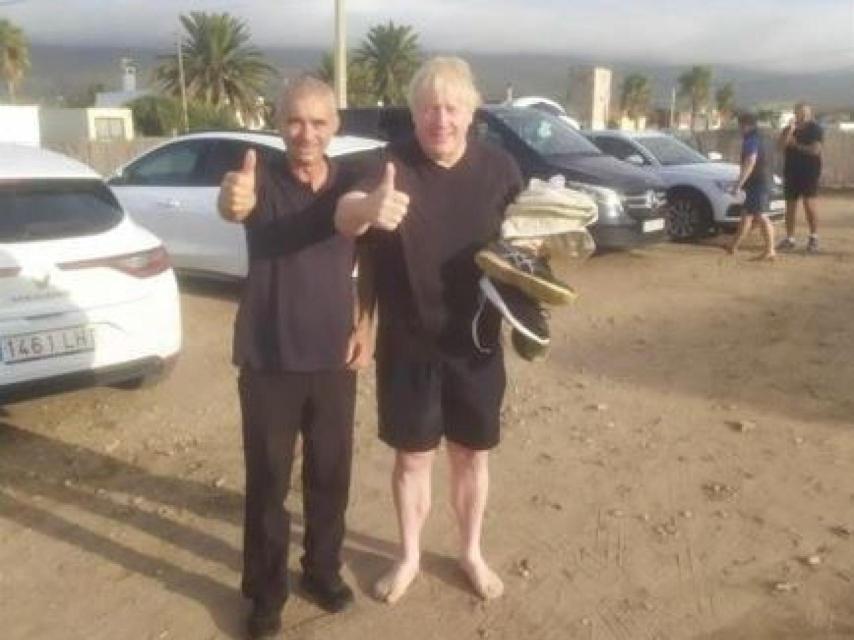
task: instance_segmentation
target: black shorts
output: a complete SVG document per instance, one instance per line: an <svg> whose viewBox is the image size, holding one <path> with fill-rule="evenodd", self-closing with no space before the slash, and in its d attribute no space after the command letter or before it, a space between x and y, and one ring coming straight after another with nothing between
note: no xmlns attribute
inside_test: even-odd
<svg viewBox="0 0 854 640"><path fill-rule="evenodd" d="M742 215L757 215L767 212L769 208L769 193L767 189L763 187L752 187L745 190L745 199L742 210Z"/></svg>
<svg viewBox="0 0 854 640"><path fill-rule="evenodd" d="M377 390L380 439L395 449L410 452L432 451L439 445L443 436L452 442L473 450L488 450L497 445L500 439L500 411L506 384L503 356L500 348L487 356L442 356L431 360L417 359L377 353Z"/></svg>
<svg viewBox="0 0 854 640"><path fill-rule="evenodd" d="M812 198L817 196L819 185L819 175L807 174L809 175L792 175L786 176L784 185L785 197L787 201L797 200L801 198Z"/></svg>

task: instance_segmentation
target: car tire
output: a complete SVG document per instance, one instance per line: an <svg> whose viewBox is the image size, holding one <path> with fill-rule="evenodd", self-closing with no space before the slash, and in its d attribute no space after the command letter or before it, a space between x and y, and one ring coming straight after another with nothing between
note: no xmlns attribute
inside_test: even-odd
<svg viewBox="0 0 854 640"><path fill-rule="evenodd" d="M669 197L669 208L667 222L667 230L671 239L676 242L692 242L712 234L713 222L711 208L705 198L697 194L682 192Z"/></svg>

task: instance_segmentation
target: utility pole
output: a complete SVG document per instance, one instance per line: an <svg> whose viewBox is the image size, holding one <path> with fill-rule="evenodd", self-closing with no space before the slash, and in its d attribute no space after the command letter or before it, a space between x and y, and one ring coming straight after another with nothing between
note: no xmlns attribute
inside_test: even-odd
<svg viewBox="0 0 854 640"><path fill-rule="evenodd" d="M182 114L183 132L185 133L189 132L188 110L184 69L182 47L182 39L179 32L176 39L177 56L179 80L182 109Z"/></svg>
<svg viewBox="0 0 854 640"><path fill-rule="evenodd" d="M675 129L675 116L676 94L676 89L674 86L671 90L670 113L670 129Z"/></svg>
<svg viewBox="0 0 854 640"><path fill-rule="evenodd" d="M337 105L339 109L343 109L347 107L347 43L346 36L345 5L345 0L335 0L335 35L333 63L334 63L334 87L337 100Z"/></svg>

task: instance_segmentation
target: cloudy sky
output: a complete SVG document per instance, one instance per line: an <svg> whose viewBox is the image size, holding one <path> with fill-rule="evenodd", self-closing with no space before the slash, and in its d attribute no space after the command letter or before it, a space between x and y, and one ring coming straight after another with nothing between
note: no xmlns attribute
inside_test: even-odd
<svg viewBox="0 0 854 640"><path fill-rule="evenodd" d="M400 0L346 0L350 43L356 44L371 25L389 20L414 26L426 50L437 51L553 52L590 58L620 59L637 63L725 63L748 67L794 71L854 68L854 0ZM21 26L35 43L105 44L135 46L163 46L175 33L178 13L195 10L227 11L247 21L257 45L275 47L330 47L333 28L334 0L15 0L0 0L0 14Z"/></svg>

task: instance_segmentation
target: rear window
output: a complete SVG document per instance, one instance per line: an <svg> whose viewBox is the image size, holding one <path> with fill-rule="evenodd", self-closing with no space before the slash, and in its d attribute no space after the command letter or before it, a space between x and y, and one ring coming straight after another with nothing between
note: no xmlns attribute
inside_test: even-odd
<svg viewBox="0 0 854 640"><path fill-rule="evenodd" d="M22 242L65 238L97 234L116 226L122 219L122 210L112 193L102 182L95 180L23 180L8 182L0 181L0 242Z"/></svg>

